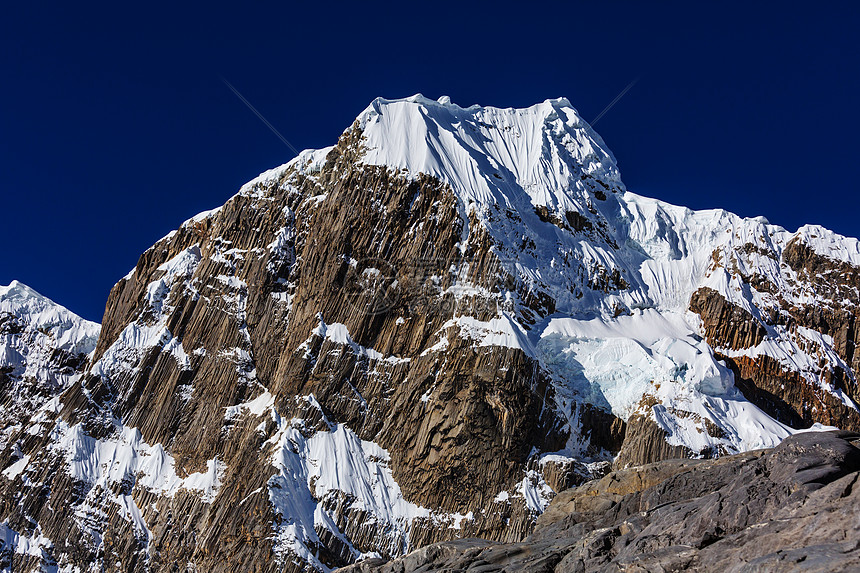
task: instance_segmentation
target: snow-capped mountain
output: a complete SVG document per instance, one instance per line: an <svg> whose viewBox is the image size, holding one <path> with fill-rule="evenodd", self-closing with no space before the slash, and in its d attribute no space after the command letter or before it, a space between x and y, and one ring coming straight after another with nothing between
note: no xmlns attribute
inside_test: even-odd
<svg viewBox="0 0 860 573"><path fill-rule="evenodd" d="M2 476L8 483L3 496L4 506L22 501L8 486L16 481L28 467L32 450L36 447L36 435L52 426L61 407L59 396L81 377L89 355L95 348L100 328L98 324L85 320L18 281L13 281L9 286L0 286L0 449L3 465ZM30 526L23 536L10 528L5 515L0 527L0 565L10 568L17 555L46 563L51 563L51 556L45 551L51 543Z"/></svg>
<svg viewBox="0 0 860 573"><path fill-rule="evenodd" d="M845 424L840 406L847 408L854 426L859 422L856 405L846 390L856 383L850 363L853 345L844 342L840 357L832 333L808 329L792 313L792 308L841 308L843 298L809 284L809 269L783 260L786 253L833 262L831 273L860 268L860 242L811 225L792 233L762 218L745 219L721 210L696 212L626 192L611 153L565 99L550 100L523 110L452 106L444 97L438 103L418 96L400 101L377 100L357 119L367 147L363 163L435 176L452 187L462 217L490 235L501 269L530 295L549 302L530 310L516 291L503 293L512 304L499 316L503 326L479 325L497 345L496 329L512 333L504 342L538 359L554 378L556 405L563 413L567 404L586 401L628 421L645 395L684 413L680 417L652 406L649 414L667 434L669 443L701 452L713 447L727 453L775 445L791 431L747 402L734 387L731 372L714 357L715 352L735 358L766 357L802 377L839 415L805 419ZM755 334L744 340L724 339L701 322L716 319L720 329L732 331L730 323L700 307L716 298L737 311ZM842 383L821 379L822 371L846 378ZM470 228L465 226L460 248L469 248ZM703 431L708 421L721 429L717 432ZM849 283L842 288L857 297L856 287ZM834 330L851 323L835 321Z"/></svg>
<svg viewBox="0 0 860 573"><path fill-rule="evenodd" d="M310 151L248 183L223 206L190 219L143 254L135 269L112 288L97 345L76 347L89 357L84 374L57 383L56 418L22 419L3 447L2 498L18 500L2 507L6 538L40 551L23 553L33 566L119 570L205 569L326 570L368 557L390 558L435 541L465 536L519 542L556 493L610 469L676 457L713 457L769 446L817 424L860 430L857 354L860 256L859 242L814 226L793 231L721 211L693 211L627 192L611 152L564 98L523 109L466 108L417 96L401 100L375 99L332 147Z"/></svg>
<svg viewBox="0 0 860 573"><path fill-rule="evenodd" d="M83 319L18 281L14 281L8 286L0 286L0 386L3 390L0 405L0 451L15 446L9 439L20 430L22 423L78 379L88 356L95 348L99 333L99 325Z"/></svg>

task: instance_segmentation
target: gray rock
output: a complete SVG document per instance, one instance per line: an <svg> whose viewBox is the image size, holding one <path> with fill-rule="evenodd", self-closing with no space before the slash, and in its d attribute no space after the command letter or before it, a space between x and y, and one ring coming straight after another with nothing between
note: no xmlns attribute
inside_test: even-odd
<svg viewBox="0 0 860 573"><path fill-rule="evenodd" d="M707 461L673 460L618 471L558 495L538 523L534 533L521 542L505 544L476 540L437 543L390 562L372 560L339 570L345 573L398 573L460 571L501 572L630 572L715 571L745 572L798 571L860 571L860 488L855 487L860 475L860 451L853 442L859 435L847 432L814 432L795 435L775 448Z"/></svg>

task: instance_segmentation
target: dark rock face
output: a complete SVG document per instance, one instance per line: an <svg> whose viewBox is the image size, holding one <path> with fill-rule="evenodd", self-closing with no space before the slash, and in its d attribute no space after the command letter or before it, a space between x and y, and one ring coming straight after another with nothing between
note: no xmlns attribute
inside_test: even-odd
<svg viewBox="0 0 860 573"><path fill-rule="evenodd" d="M642 414L635 414L627 423L626 437L614 462L615 467L622 468L647 464L655 460L662 460L678 458L688 458L700 453L690 451L687 447L667 444L666 433L653 421ZM704 457L714 457L708 452L703 452Z"/></svg>
<svg viewBox="0 0 860 573"><path fill-rule="evenodd" d="M852 441L859 437L856 433L799 433L772 450L760 450L714 460L673 460L620 471L559 494L539 520L535 532L520 543L499 544L481 540L464 540L428 546L387 564L373 559L342 570L352 572L398 573L444 571L596 572L601 571L848 571L860 568L860 490L856 487L860 474L860 451Z"/></svg>
<svg viewBox="0 0 860 573"><path fill-rule="evenodd" d="M736 383L748 398L773 417L794 428L807 428L816 422L855 431L860 430L860 414L832 395L810 384L795 372L789 371L767 355L754 358L742 357L725 358L735 373Z"/></svg>
<svg viewBox="0 0 860 573"><path fill-rule="evenodd" d="M702 317L705 334L708 340L718 341L724 346L733 350L750 348L759 344L767 333L765 327L760 323L747 311L731 304L716 290L706 287L702 287L693 294L690 301L690 310L698 314Z"/></svg>
<svg viewBox="0 0 860 573"><path fill-rule="evenodd" d="M786 324L804 326L815 329L832 337L836 351L854 376L842 369L832 373L834 383L845 390L856 401L860 396L856 383L856 374L860 369L860 354L855 350L860 339L860 308L860 268L819 254L800 241L794 239L783 252L783 260L797 275L800 279L812 285L820 295L819 303L788 308L790 317L785 320Z"/></svg>
<svg viewBox="0 0 860 573"><path fill-rule="evenodd" d="M774 307L756 307L759 317L729 302L723 295L711 288L702 287L692 295L689 308L701 317L706 340L734 372L736 383L746 397L776 419L794 428L808 428L815 422L855 431L860 430L860 413L825 387L836 388L855 402L860 398L856 384L857 362L855 350L857 335L857 314L860 307L860 269L849 264L819 255L797 238L788 243L782 254L782 268L793 276L787 282L789 288L816 293L817 304L793 306L780 297L774 299ZM779 336L777 328L787 329L803 351L803 344L811 344L796 332L805 328L832 338L836 359L826 360L820 349L814 349L818 354L819 365L813 380L766 354L751 354L747 353L768 338L775 341ZM750 289L763 290L762 283L753 277L737 273Z"/></svg>

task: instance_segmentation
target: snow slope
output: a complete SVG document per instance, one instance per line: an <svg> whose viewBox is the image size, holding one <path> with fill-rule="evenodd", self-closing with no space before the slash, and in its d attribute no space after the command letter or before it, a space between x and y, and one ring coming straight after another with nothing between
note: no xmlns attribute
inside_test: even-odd
<svg viewBox="0 0 860 573"><path fill-rule="evenodd" d="M71 385L81 374L81 368L97 342L100 326L82 318L18 281L13 281L9 286L0 286L0 368L10 380L10 385L4 389L5 402L0 408L0 450L4 449L11 435L20 429L23 418L28 416Z"/></svg>
<svg viewBox="0 0 860 573"><path fill-rule="evenodd" d="M796 277L778 261L791 240L800 240L819 254L855 265L860 264L860 242L810 225L792 233L761 218L743 218L721 210L694 211L630 193L623 185L614 158L601 139L564 98L548 100L525 109L461 108L443 97L436 101L418 95L399 100L377 99L357 117L367 149L362 161L412 174L427 173L448 183L456 196L464 222L471 216L490 232L503 268L530 292L543 292L555 300L555 313L525 333L522 324L505 312L483 326L470 317L454 318L462 337L475 339L477 344L517 347L537 356L555 379L557 406L573 415L571 403L584 400L628 419L646 393L683 410L681 417L654 409L653 419L670 434L669 441L699 452L718 445L731 452L776 444L792 431L761 412L734 388L732 375L703 340L697 315L686 313L692 293L708 286L758 319L780 304L771 293L754 291L742 283L741 277L757 274L774 284L790 305L814 302L817 294L790 288ZM779 332L770 326L769 335L759 347L740 352L769 355L819 385L814 366L822 354L833 364L840 362L826 337L805 334L820 350L813 354L795 332ZM725 437L713 440L701 429L705 419L720 427ZM838 390L823 385L851 407L857 407ZM465 251L471 234L467 227L460 247ZM521 303L515 293L506 292L499 297ZM436 349L443 350L447 340L442 336Z"/></svg>
<svg viewBox="0 0 860 573"><path fill-rule="evenodd" d="M720 209L696 211L626 191L612 152L565 98L551 99L526 108L460 107L444 96L435 101L419 94L401 99L376 98L356 119L364 149L361 161L412 177L424 172L450 185L465 225L460 248L465 254L473 237L470 219L489 232L502 268L518 282L516 290L490 294L482 286L455 281L457 295L498 297L500 314L487 323L468 316L455 317L440 330L435 345L424 352L444 352L451 333L474 341L476 347L494 345L518 348L540 360L555 382L557 407L575 421L574 402L585 400L628 419L646 393L664 404L681 404L682 418L658 409L649 414L669 435L669 441L701 452L720 445L730 452L774 445L794 430L774 421L749 402L735 389L731 372L713 356L716 349L727 355L768 355L853 408L857 407L849 398L820 379L818 365L823 355L826 366L843 366L827 337L814 333L768 327L768 336L757 348L735 351L708 347L697 316L687 311L692 293L702 287L712 288L759 320L782 304L799 305L817 302L817 293L794 287L797 276L779 263L783 251L795 239L827 258L860 266L860 242L817 226L805 226L793 232L769 223L764 217L744 218ZM249 195L264 181L274 181L290 168L305 172L318 170L330 148L305 151L289 163L265 173L240 190ZM523 319L523 292L547 294L554 302L554 313L533 326ZM747 287L741 277L757 275L773 284L783 299ZM726 437L712 440L701 430L705 421L715 424Z"/></svg>
<svg viewBox="0 0 860 573"><path fill-rule="evenodd" d="M602 140L564 98L548 100L525 109L482 107L461 108L443 97L437 102L419 95L400 100L376 99L358 118L367 146L364 163L435 176L451 185L464 214L473 212L498 242L498 254L522 279L552 295L560 312L578 316L612 314L616 303L629 307L685 310L691 293L703 284L727 290L728 278L709 269L714 250L726 250L750 243L779 252L796 236L823 255L860 266L860 243L816 226L804 226L795 233L767 223L763 217L748 219L720 210L695 211L625 191L615 159ZM624 292L575 297L563 287L576 286L579 268L567 260L571 255L587 269L599 264L609 270L618 268L631 287ZM534 207L543 207L563 221L567 212L577 212L602 233L568 233L539 219ZM777 276L780 269L761 255L746 261L746 266ZM523 235L535 240L536 248L521 250ZM727 292L738 305L749 306L743 298ZM507 210L514 211L519 218L497 217Z"/></svg>
<svg viewBox="0 0 860 573"><path fill-rule="evenodd" d="M40 340L52 349L62 350L74 355L89 354L95 347L100 328L98 324L84 319L20 282L14 280L7 286L0 286L0 314L13 317L22 323L27 331L38 330L45 338ZM30 352L16 345L5 347L2 357L2 366L16 366L24 364ZM28 365L27 375L38 376L45 364L38 362L33 362ZM4 335L3 343L11 342L10 335Z"/></svg>

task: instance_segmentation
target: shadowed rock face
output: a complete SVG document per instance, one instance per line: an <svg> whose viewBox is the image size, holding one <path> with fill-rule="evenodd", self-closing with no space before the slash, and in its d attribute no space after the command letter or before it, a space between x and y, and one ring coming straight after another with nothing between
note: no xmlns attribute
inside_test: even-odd
<svg viewBox="0 0 860 573"><path fill-rule="evenodd" d="M372 560L343 569L344 573L399 573L444 571L521 572L710 571L793 571L816 572L857 570L860 566L860 487L860 451L852 441L860 436L844 432L798 434L773 449L755 451L714 460L672 460L620 471L559 494L540 518L534 533L519 543L501 544L475 539L434 544L388 563Z"/></svg>
<svg viewBox="0 0 860 573"><path fill-rule="evenodd" d="M731 303L716 290L704 287L694 293L690 301L690 310L701 316L705 338L718 356L733 369L736 383L746 397L774 418L794 428L809 428L814 422L855 431L860 430L860 412L823 388L821 382L842 392L856 403L860 398L856 384L857 360L855 348L858 335L857 314L860 310L860 268L819 255L796 239L789 244L782 255L784 263L799 280L792 286L810 289L819 298L815 304L794 306L778 298L778 306L759 308L760 318L755 318L747 311ZM827 363L822 357L815 382L766 354L750 354L749 350L760 344L769 333L768 328L783 327L794 333L802 327L831 337L839 363ZM756 282L745 276L748 288L756 289Z"/></svg>

